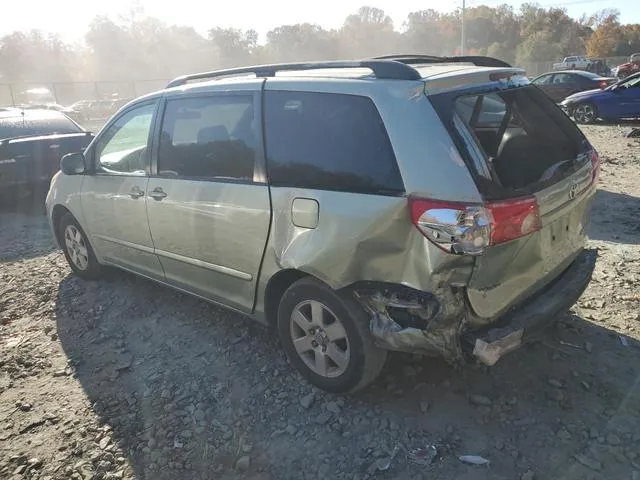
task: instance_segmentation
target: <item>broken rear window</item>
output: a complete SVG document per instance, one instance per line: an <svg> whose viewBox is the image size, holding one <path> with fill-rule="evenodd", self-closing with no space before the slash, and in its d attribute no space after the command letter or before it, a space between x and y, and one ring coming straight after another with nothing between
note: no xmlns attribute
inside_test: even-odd
<svg viewBox="0 0 640 480"><path fill-rule="evenodd" d="M446 98L435 99L434 103L444 121L448 120L476 173L484 187L492 191L491 196L504 198L533 192L556 182L572 173L582 165L582 157L587 145L584 137L572 121L540 90L532 86L465 95L448 94ZM442 114L448 103L448 111L456 114Z"/></svg>

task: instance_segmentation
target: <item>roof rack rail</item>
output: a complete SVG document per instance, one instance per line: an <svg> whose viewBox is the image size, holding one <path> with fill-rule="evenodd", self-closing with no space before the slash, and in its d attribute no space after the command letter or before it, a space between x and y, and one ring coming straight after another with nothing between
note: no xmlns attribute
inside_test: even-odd
<svg viewBox="0 0 640 480"><path fill-rule="evenodd" d="M208 79L254 73L258 77L273 77L278 71L294 71L347 68L367 68L371 70L376 78L383 79L412 80L418 80L422 77L417 71L406 63L383 59L369 59L367 60L345 61L330 61L306 63L291 63L262 65L219 70L180 76L170 82L166 88L184 85L190 81Z"/></svg>
<svg viewBox="0 0 640 480"><path fill-rule="evenodd" d="M509 68L513 67L510 64L502 60L486 56L456 56L446 57L415 54L400 54L396 55L391 55L376 57L374 57L374 60L392 60L400 63L409 64L453 63L471 63L477 66L492 67Z"/></svg>

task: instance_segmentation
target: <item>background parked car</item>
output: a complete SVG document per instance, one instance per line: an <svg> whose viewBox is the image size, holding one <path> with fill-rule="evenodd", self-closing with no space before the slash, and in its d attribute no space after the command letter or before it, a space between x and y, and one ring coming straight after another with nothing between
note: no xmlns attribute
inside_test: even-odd
<svg viewBox="0 0 640 480"><path fill-rule="evenodd" d="M69 108L79 113L85 121L98 120L103 120L111 116L119 107L118 100L107 99L109 100L81 100L72 104Z"/></svg>
<svg viewBox="0 0 640 480"><path fill-rule="evenodd" d="M640 118L640 72L639 72L610 86L603 90L591 90L574 94L566 98L561 104L562 108L579 123L593 123L596 119L611 120L626 118Z"/></svg>
<svg viewBox="0 0 640 480"><path fill-rule="evenodd" d="M46 103L42 104L36 103L28 103L30 104L19 105L18 108L33 110L54 110L63 113L72 119L77 122L82 122L86 120L86 119L82 112L70 106L65 107L65 106L55 103Z"/></svg>
<svg viewBox="0 0 640 480"><path fill-rule="evenodd" d="M535 78L532 83L540 88L551 98L556 102L560 102L570 95L579 92L588 90L601 89L605 88L615 83L617 79L613 77L603 77L594 73L578 70L572 70L570 71L546 73Z"/></svg>
<svg viewBox="0 0 640 480"><path fill-rule="evenodd" d="M64 114L50 109L37 109L3 108L0 112L0 195L5 198L0 203L17 203L20 199L30 196L40 197L48 189L51 178L59 169L61 157L67 153L83 151L90 142L93 136Z"/></svg>
<svg viewBox="0 0 640 480"><path fill-rule="evenodd" d="M575 69L582 69L586 70L590 64L590 60L583 56L569 56L564 58L562 62L558 63L554 63L552 67L554 71L562 70Z"/></svg>

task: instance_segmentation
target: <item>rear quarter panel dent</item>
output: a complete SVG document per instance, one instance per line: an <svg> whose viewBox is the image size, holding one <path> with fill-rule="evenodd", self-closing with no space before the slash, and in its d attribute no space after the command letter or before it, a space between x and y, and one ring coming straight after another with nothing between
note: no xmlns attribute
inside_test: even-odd
<svg viewBox="0 0 640 480"><path fill-rule="evenodd" d="M472 259L447 254L431 244L417 231L410 221L406 198L310 190L292 190L284 188L272 188L272 199L274 211L272 234L267 247L267 264L272 263L276 270L295 269L314 275L336 290L363 280L383 281L402 284L424 291L430 291L451 283L467 283L473 263ZM291 202L298 197L315 198L320 206L318 227L314 229L296 228L291 219Z"/></svg>

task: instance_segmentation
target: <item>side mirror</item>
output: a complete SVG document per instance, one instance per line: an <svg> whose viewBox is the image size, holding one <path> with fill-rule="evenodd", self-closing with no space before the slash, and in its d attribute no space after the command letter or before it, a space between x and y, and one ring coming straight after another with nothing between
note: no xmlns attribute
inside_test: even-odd
<svg viewBox="0 0 640 480"><path fill-rule="evenodd" d="M76 152L74 153L70 153L63 156L60 163L60 168L62 172L66 175L76 175L85 173L86 169L86 166L84 154L80 152Z"/></svg>

